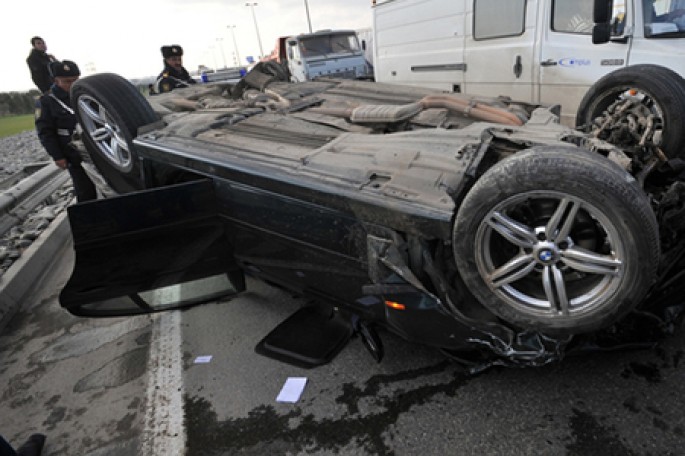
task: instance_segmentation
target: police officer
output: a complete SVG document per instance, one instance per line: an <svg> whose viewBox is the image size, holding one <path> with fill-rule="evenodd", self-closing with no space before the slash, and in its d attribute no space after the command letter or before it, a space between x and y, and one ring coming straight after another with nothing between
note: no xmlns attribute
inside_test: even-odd
<svg viewBox="0 0 685 456"><path fill-rule="evenodd" d="M158 77L154 87L155 93L164 93L180 87L186 87L197 82L189 75L189 73L183 66L182 62L183 50L179 45L161 46L161 52L163 56L164 68Z"/></svg>
<svg viewBox="0 0 685 456"><path fill-rule="evenodd" d="M96 188L81 165L82 159L78 151L71 143L73 133L77 125L76 115L70 105L70 91L72 84L80 77L80 71L77 65L71 61L65 60L60 62L54 62L50 64L50 69L54 82L49 91L40 98L40 106L37 111L35 124L41 143L58 167L68 170L73 182L75 194L78 202L96 199L97 195Z"/></svg>

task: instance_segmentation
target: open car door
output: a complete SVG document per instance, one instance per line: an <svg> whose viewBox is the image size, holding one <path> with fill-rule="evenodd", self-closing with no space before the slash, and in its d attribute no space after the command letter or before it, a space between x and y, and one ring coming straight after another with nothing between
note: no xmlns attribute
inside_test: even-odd
<svg viewBox="0 0 685 456"><path fill-rule="evenodd" d="M60 294L60 304L75 316L117 316L141 314L190 306L233 294L245 289L243 272L233 259L233 249L225 234L226 227L218 215L213 182L208 179L127 194L108 199L88 202L68 207L68 214L74 241L75 263L72 276Z"/></svg>

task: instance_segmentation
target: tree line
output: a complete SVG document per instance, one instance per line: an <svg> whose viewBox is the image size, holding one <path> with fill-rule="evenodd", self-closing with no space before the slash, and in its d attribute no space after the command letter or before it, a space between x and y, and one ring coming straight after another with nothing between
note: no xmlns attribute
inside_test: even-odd
<svg viewBox="0 0 685 456"><path fill-rule="evenodd" d="M20 115L33 113L35 109L35 97L38 97L41 93L37 90L31 90L27 92L14 92L0 93L0 116Z"/></svg>

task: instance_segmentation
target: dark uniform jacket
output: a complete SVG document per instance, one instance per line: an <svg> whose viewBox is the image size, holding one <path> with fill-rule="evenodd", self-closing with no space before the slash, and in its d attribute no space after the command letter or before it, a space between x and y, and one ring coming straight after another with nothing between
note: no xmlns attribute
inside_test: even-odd
<svg viewBox="0 0 685 456"><path fill-rule="evenodd" d="M180 71L178 71L174 68L168 65L165 65L164 69L159 75L154 87L156 93L163 93L168 92L176 88L188 87L191 84L195 84L196 82L189 74L186 69L182 67Z"/></svg>
<svg viewBox="0 0 685 456"><path fill-rule="evenodd" d="M35 124L40 141L48 153L55 161L65 159L70 163L76 164L82 161L80 154L70 143L77 124L76 116L70 106L69 94L54 84L48 93L40 97L40 109L37 113Z"/></svg>
<svg viewBox="0 0 685 456"><path fill-rule="evenodd" d="M50 74L49 67L50 62L54 60L50 55L43 51L40 51L36 49L32 49L32 50L26 61L30 69L32 80L43 94L48 91L52 85L53 79Z"/></svg>

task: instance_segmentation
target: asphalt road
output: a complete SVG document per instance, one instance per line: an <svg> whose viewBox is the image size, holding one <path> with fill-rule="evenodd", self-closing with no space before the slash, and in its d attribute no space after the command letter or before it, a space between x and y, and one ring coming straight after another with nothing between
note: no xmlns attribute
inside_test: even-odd
<svg viewBox="0 0 685 456"><path fill-rule="evenodd" d="M330 365L309 370L293 367L253 353L255 344L303 302L264 284L248 281L249 292L228 302L210 304L183 311L150 316L110 319L79 319L60 309L56 299L71 270L71 254L67 250L62 261L0 335L0 432L15 445L36 430L48 434L45 455L190 455L454 455L477 454L519 455L679 455L685 452L685 328L651 350L612 352L572 358L545 367L520 369L494 368L471 377L433 349L406 342L390 334L382 333L386 355L381 364L374 362L358 338L353 340ZM276 397L287 377L307 377L308 381L301 399L293 404L275 402ZM212 355L210 363L195 363L196 357Z"/></svg>

